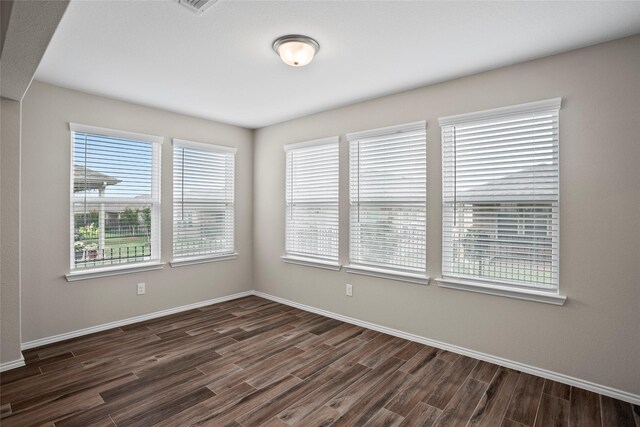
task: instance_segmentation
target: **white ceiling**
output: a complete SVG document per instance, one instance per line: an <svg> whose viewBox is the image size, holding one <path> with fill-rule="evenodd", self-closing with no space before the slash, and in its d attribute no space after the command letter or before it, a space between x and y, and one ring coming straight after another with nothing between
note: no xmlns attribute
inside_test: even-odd
<svg viewBox="0 0 640 427"><path fill-rule="evenodd" d="M347 104L638 33L640 29L640 2L550 2L530 1L508 2L292 1L220 1L199 17L173 1L72 1L38 69L36 79L65 87L246 127L255 128ZM301 33L315 38L322 46L316 58L308 67L294 68L284 65L270 48L274 38L290 33Z"/></svg>

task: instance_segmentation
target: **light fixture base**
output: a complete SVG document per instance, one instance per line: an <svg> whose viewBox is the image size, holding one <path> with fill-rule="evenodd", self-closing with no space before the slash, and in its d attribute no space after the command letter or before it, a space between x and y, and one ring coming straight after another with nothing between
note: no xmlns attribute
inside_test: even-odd
<svg viewBox="0 0 640 427"><path fill-rule="evenodd" d="M287 65L298 67L307 65L319 51L320 47L319 43L314 39L307 36L295 34L290 34L278 38L273 42L272 47L273 49ZM302 45L305 47L302 50L298 47ZM288 51L287 48L288 46L291 46ZM296 53L296 44L298 48Z"/></svg>

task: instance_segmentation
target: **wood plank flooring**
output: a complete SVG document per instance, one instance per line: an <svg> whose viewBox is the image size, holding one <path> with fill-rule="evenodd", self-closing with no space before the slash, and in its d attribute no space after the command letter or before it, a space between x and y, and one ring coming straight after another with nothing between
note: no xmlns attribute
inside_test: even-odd
<svg viewBox="0 0 640 427"><path fill-rule="evenodd" d="M640 427L640 409L628 403L516 371L330 319L256 297L248 297L24 351L26 366L0 374L0 421L3 427L44 425L67 426L365 426L633 426Z"/></svg>

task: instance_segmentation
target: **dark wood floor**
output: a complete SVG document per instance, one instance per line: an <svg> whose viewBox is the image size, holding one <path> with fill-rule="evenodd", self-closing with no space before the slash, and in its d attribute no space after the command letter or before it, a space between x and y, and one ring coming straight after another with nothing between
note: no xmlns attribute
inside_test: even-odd
<svg viewBox="0 0 640 427"><path fill-rule="evenodd" d="M249 297L25 351L26 366L1 374L1 426L43 425L68 426L207 426L329 426L358 425L381 426L640 426L640 409L624 402L442 350L400 339L255 297Z"/></svg>

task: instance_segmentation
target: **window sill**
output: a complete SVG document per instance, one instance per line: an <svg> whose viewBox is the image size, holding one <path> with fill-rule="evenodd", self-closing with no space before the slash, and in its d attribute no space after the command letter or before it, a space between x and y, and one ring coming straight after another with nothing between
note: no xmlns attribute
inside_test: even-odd
<svg viewBox="0 0 640 427"><path fill-rule="evenodd" d="M188 258L178 259L170 261L171 268L193 265L213 262L224 261L238 258L238 253L233 253L229 254L215 256L197 257L192 257Z"/></svg>
<svg viewBox="0 0 640 427"><path fill-rule="evenodd" d="M358 274L389 279L419 284L428 285L430 280L428 276L420 274L370 267L350 264L350 265L345 266L346 271L350 273Z"/></svg>
<svg viewBox="0 0 640 427"><path fill-rule="evenodd" d="M566 301L567 297L553 292L524 289L516 289L512 287L498 285L496 284L483 283L452 278L438 278L437 281L440 287L486 294L518 299L563 306Z"/></svg>
<svg viewBox="0 0 640 427"><path fill-rule="evenodd" d="M327 269L337 271L341 270L341 265L336 262L326 261L315 259L310 258L298 257L288 255L284 255L280 258L286 263L288 263L306 266Z"/></svg>
<svg viewBox="0 0 640 427"><path fill-rule="evenodd" d="M165 263L156 261L142 263L123 266L107 267L73 271L65 275L67 281L72 282L97 278L126 274L147 271L158 270L164 267Z"/></svg>

